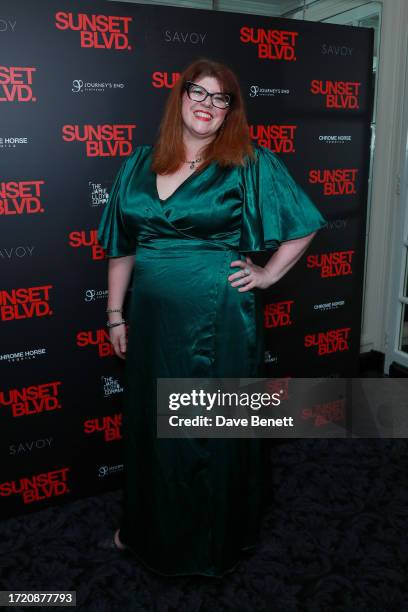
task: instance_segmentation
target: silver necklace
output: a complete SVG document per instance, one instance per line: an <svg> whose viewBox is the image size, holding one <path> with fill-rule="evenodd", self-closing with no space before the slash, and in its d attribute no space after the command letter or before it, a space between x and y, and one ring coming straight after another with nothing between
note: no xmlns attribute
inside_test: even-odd
<svg viewBox="0 0 408 612"><path fill-rule="evenodd" d="M184 162L190 164L190 169L195 169L195 165L200 162L202 158L200 157L199 157L194 160L188 160Z"/></svg>

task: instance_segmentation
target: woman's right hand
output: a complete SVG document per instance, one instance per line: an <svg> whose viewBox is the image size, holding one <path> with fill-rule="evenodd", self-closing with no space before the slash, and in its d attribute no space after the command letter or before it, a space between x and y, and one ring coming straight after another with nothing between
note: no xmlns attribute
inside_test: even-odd
<svg viewBox="0 0 408 612"><path fill-rule="evenodd" d="M113 327L109 329L110 340L114 349L116 355L122 359L126 359L127 339L127 329L125 324Z"/></svg>

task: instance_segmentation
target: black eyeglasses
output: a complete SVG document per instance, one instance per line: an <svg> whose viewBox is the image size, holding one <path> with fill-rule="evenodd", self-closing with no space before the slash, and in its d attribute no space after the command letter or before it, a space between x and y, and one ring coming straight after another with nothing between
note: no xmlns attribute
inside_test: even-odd
<svg viewBox="0 0 408 612"><path fill-rule="evenodd" d="M232 95L230 94L218 92L216 93L209 93L205 88L190 81L187 81L184 86L184 88L187 92L189 98L194 101L201 102L205 100L209 95L211 99L212 105L218 108L224 109L230 107L232 100Z"/></svg>

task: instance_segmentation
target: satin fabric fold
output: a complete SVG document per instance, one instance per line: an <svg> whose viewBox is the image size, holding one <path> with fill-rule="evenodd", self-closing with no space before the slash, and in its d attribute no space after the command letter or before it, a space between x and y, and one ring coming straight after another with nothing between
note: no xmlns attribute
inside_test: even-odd
<svg viewBox="0 0 408 612"><path fill-rule="evenodd" d="M128 315L129 329L123 409L123 432L125 473L123 513L120 526L120 538L146 566L161 574L221 576L239 562L241 551L257 544L267 484L265 441L254 439L159 439L156 435L156 378L251 378L261 375L263 358L262 310L259 290L239 293L226 279L235 269L230 266L232 261L244 258L246 252L274 249L284 240L310 233L325 223L312 203L270 151L256 148L256 158L244 168L221 169L216 163L192 174L165 202L158 198L155 175L151 170L151 147L138 147L120 168L99 226L98 239L110 257L135 256L131 298Z"/></svg>
<svg viewBox="0 0 408 612"><path fill-rule="evenodd" d="M177 241L184 239L199 238L225 244L242 253L251 252L274 251L282 242L304 236L324 226L326 221L303 189L296 183L283 162L271 150L255 146L255 160L248 160L245 167L221 168L215 163L190 175L170 197L163 201L158 197L155 174L151 170L151 146L139 146L120 168L99 225L98 240L112 257L134 254L137 247L153 240L170 239Z"/></svg>

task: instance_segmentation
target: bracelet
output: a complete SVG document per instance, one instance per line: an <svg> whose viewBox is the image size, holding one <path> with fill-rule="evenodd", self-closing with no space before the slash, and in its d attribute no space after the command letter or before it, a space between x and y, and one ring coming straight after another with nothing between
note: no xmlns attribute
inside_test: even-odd
<svg viewBox="0 0 408 612"><path fill-rule="evenodd" d="M122 320L117 322L111 323L108 321L107 320L106 326L109 328L115 327L124 324L126 324L126 322L123 318Z"/></svg>
<svg viewBox="0 0 408 612"><path fill-rule="evenodd" d="M123 309L122 308L118 309L113 309L107 308L106 311L106 313L123 312Z"/></svg>

